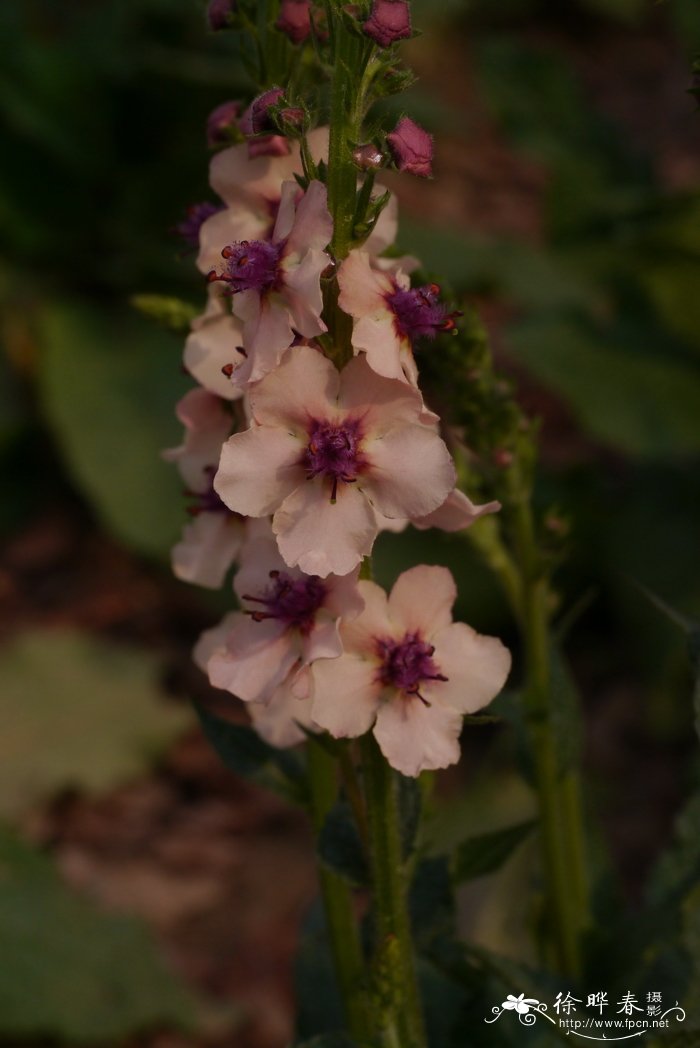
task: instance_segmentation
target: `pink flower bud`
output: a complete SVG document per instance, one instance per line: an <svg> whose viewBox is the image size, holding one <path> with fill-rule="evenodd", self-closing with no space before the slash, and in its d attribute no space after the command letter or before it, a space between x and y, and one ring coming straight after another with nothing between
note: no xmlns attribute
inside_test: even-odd
<svg viewBox="0 0 700 1048"><path fill-rule="evenodd" d="M355 148L353 152L353 159L356 165L364 170L381 168L384 161L384 156L372 143L368 143Z"/></svg>
<svg viewBox="0 0 700 1048"><path fill-rule="evenodd" d="M248 113L250 125L250 130L244 129L246 133L258 134L268 132L273 132L277 129L270 118L270 109L284 98L284 89L280 87L273 87L255 98L250 107Z"/></svg>
<svg viewBox="0 0 700 1048"><path fill-rule="evenodd" d="M224 144L236 138L236 132L240 131L239 120L241 109L241 102L234 100L229 100L216 107L208 116L206 126L207 143L211 147Z"/></svg>
<svg viewBox="0 0 700 1048"><path fill-rule="evenodd" d="M216 31L226 29L230 23L231 16L236 13L237 8L237 4L236 0L210 0L207 9L207 19L210 29Z"/></svg>
<svg viewBox="0 0 700 1048"><path fill-rule="evenodd" d="M286 34L293 44L298 44L302 42L308 37L311 30L310 11L310 0L281 0L280 11L275 27Z"/></svg>
<svg viewBox="0 0 700 1048"><path fill-rule="evenodd" d="M398 171L404 171L422 177L432 177L433 141L432 136L408 117L403 117L398 123L393 131L387 135L387 142L391 150Z"/></svg>
<svg viewBox="0 0 700 1048"><path fill-rule="evenodd" d="M370 16L363 26L364 33L369 36L381 47L385 48L397 41L412 36L412 30L408 0L373 0Z"/></svg>

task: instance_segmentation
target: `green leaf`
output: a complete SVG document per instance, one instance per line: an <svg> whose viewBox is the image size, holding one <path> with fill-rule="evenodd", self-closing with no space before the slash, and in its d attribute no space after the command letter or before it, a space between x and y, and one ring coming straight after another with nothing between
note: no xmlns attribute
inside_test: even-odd
<svg viewBox="0 0 700 1048"><path fill-rule="evenodd" d="M0 792L0 816L14 816L60 788L71 786L90 791L103 791L148 769L155 756L192 721L188 709L163 702L158 684L159 664L150 654L67 630L27 632L2 649L0 660Z"/></svg>
<svg viewBox="0 0 700 1048"><path fill-rule="evenodd" d="M177 298L153 294L139 294L131 297L130 304L138 311L164 327L174 331L188 331L192 322L198 314L199 310L194 306Z"/></svg>
<svg viewBox="0 0 700 1048"><path fill-rule="evenodd" d="M344 1026L344 1019L342 999L336 982L334 961L328 935L322 903L318 899L311 907L303 922L299 946L294 965L294 981L297 1006L297 1034L302 1043L322 1036L335 1037Z"/></svg>
<svg viewBox="0 0 700 1048"><path fill-rule="evenodd" d="M354 884L359 885L368 885L370 878L363 848L350 806L346 801L341 800L336 802L326 818L318 838L318 855L325 865Z"/></svg>
<svg viewBox="0 0 700 1048"><path fill-rule="evenodd" d="M632 454L654 458L700 453L700 428L697 423L697 406L700 401L700 372L682 362L614 344L608 336L588 331L577 321L554 317L546 320L523 322L510 332L510 341L520 360L547 385L566 400L584 428L597 439Z"/></svg>
<svg viewBox="0 0 700 1048"><path fill-rule="evenodd" d="M303 804L306 799L306 788L304 767L297 754L270 746L249 726L232 723L217 716L197 703L196 708L204 734L227 768L236 774L253 780L260 785L281 794L288 799Z"/></svg>
<svg viewBox="0 0 700 1048"><path fill-rule="evenodd" d="M531 835L536 823L532 820L503 829L470 838L460 844L454 856L454 877L456 884L495 872L506 862L517 848Z"/></svg>
<svg viewBox="0 0 700 1048"><path fill-rule="evenodd" d="M175 469L161 460L161 449L179 442L181 429L174 417L174 406L189 384L180 371L180 360L169 335L134 318L114 316L84 307L51 307L42 318L43 343L39 381L40 392L50 424L56 434L72 477L109 529L121 540L147 553L164 555L177 536L184 519L182 484Z"/></svg>
<svg viewBox="0 0 700 1048"><path fill-rule="evenodd" d="M145 928L133 918L104 913L66 888L60 881L51 863L0 825L0 1038L57 1037L72 1044L121 1042L128 1034L166 1026L192 1028L196 1009L190 994L164 966Z"/></svg>

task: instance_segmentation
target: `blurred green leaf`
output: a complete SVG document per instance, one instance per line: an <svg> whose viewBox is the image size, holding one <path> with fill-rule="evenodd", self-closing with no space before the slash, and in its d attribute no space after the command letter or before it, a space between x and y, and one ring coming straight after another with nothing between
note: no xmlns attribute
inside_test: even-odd
<svg viewBox="0 0 700 1048"><path fill-rule="evenodd" d="M531 834L536 825L535 821L529 821L494 832L470 838L460 844L454 856L454 882L459 883L495 872L506 862L511 855Z"/></svg>
<svg viewBox="0 0 700 1048"><path fill-rule="evenodd" d="M264 787L280 793L288 799L301 803L306 800L306 790L304 766L298 755L289 751L274 748L264 741L251 727L232 723L217 716L201 705L195 705L206 738L229 770L243 777L251 779Z"/></svg>
<svg viewBox="0 0 700 1048"><path fill-rule="evenodd" d="M199 311L196 307L180 299L167 296L151 294L138 294L131 297L130 303L135 309L164 327L174 331L187 331L192 321L197 315Z"/></svg>
<svg viewBox="0 0 700 1048"><path fill-rule="evenodd" d="M318 838L317 846L319 858L330 869L357 885L368 885L370 878L364 852L350 806L346 801L338 801L328 813Z"/></svg>
<svg viewBox="0 0 700 1048"><path fill-rule="evenodd" d="M335 977L335 968L322 903L318 899L310 908L303 921L299 944L294 964L294 982L297 1007L297 1034L300 1039L300 1046L309 1040L314 1044L314 1038L342 1036L338 1033L345 1027L343 1004Z"/></svg>
<svg viewBox="0 0 700 1048"><path fill-rule="evenodd" d="M0 1038L52 1037L72 1043L113 1043L133 1033L166 1026L193 1028L196 1007L186 988L166 969L145 929L134 919L101 912L66 888L60 881L49 860L20 841L10 831L0 826Z"/></svg>
<svg viewBox="0 0 700 1048"><path fill-rule="evenodd" d="M585 429L595 438L629 453L654 458L695 454L700 450L700 429L697 418L700 395L700 371L678 360L661 358L614 344L604 334L599 337L582 325L564 318L552 318L522 322L510 332L510 341L518 356L542 381L566 400Z"/></svg>
<svg viewBox="0 0 700 1048"><path fill-rule="evenodd" d="M48 308L42 318L42 350L38 383L47 417L57 437L73 479L109 529L118 537L142 552L163 555L175 540L185 518L181 482L175 469L161 460L161 450L181 440L180 428L174 417L174 405L189 385L180 368L180 355L170 335L137 320L77 305Z"/></svg>
<svg viewBox="0 0 700 1048"><path fill-rule="evenodd" d="M147 769L155 756L192 720L188 710L162 702L157 682L158 662L148 653L66 630L25 632L0 650L0 719L4 727L0 735L0 815L13 816L57 790L69 786L100 792Z"/></svg>

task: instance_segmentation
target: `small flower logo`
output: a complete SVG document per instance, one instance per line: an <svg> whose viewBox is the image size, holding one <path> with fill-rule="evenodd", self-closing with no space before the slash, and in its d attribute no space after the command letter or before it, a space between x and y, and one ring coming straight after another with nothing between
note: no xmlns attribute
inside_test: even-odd
<svg viewBox="0 0 700 1048"><path fill-rule="evenodd" d="M530 1007L539 1005L539 1001L525 997L523 992L517 998L509 993L505 1002L503 1002L501 1007L505 1010L513 1010L520 1014L526 1014L530 1011Z"/></svg>

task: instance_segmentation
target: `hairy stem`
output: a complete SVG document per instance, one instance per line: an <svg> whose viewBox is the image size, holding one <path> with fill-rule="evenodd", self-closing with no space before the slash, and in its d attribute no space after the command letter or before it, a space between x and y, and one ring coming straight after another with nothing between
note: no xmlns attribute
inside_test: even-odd
<svg viewBox="0 0 700 1048"><path fill-rule="evenodd" d="M362 1042L368 1038L370 1024L367 1005L366 968L361 946L350 887L339 875L319 865L319 876L328 932L337 980L343 1002L348 1029L353 1037ZM309 740L307 747L312 816L315 833L320 833L326 818L337 797L337 779L335 761L316 741Z"/></svg>
<svg viewBox="0 0 700 1048"><path fill-rule="evenodd" d="M370 854L373 884L373 914L375 925L375 945L374 970L376 992L381 1005L377 1010L379 1025L376 1033L383 1048L426 1048L426 1043L408 908L406 870L402 852L396 777L380 751L372 735L368 734L362 740L363 775L369 826Z"/></svg>

